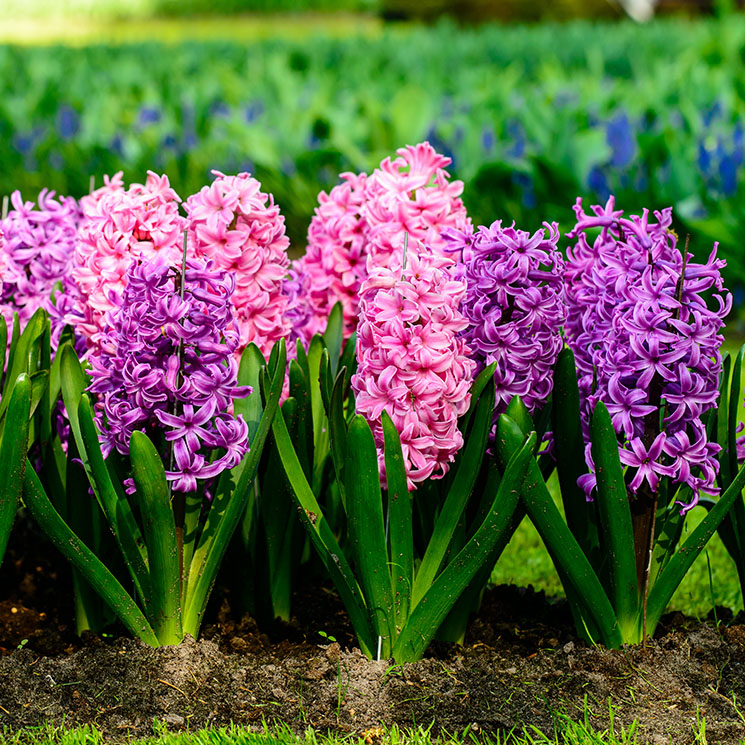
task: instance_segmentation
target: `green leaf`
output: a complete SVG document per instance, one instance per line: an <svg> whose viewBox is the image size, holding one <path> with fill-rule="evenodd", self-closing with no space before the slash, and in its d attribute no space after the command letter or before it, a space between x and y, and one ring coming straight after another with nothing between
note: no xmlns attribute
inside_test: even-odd
<svg viewBox="0 0 745 745"><path fill-rule="evenodd" d="M29 424L31 401L31 382L27 374L20 374L16 380L8 407L0 448L0 511L0 564L4 555L22 491L28 444Z"/></svg>
<svg viewBox="0 0 745 745"><path fill-rule="evenodd" d="M513 420L520 428L525 435L534 430L534 424L530 415L520 396L514 395L510 401L504 413Z"/></svg>
<svg viewBox="0 0 745 745"><path fill-rule="evenodd" d="M259 372L267 366L260 349L252 342L245 349L242 354L238 374L238 385L249 385L253 392L244 398L238 398L234 400L234 411L236 418L242 415L249 428L249 442L253 439L258 428L263 409L259 386Z"/></svg>
<svg viewBox="0 0 745 745"><path fill-rule="evenodd" d="M459 427L462 432L467 432L471 418L476 410L478 402L483 391L490 382L493 382L493 378L497 363L493 362L483 370L472 383L470 392L471 398L469 409L459 422Z"/></svg>
<svg viewBox="0 0 745 745"><path fill-rule="evenodd" d="M568 527L597 572L599 568L599 543L597 522L593 519L595 512L589 508L584 491L577 483L579 478L587 472L584 454L584 439L582 430L579 393L574 355L569 348L565 348L559 355L554 372L554 388L552 396L552 427L561 495Z"/></svg>
<svg viewBox="0 0 745 745"><path fill-rule="evenodd" d="M441 624L468 586L499 544L506 544L511 534L510 530L528 465L532 461L536 442L535 433L531 433L509 460L503 477L500 481L491 509L479 528L459 553L445 568L413 611L399 637L392 652L397 663L415 661L421 657Z"/></svg>
<svg viewBox="0 0 745 745"><path fill-rule="evenodd" d="M148 615L152 594L152 588L144 539L121 486L115 483L104 459L100 447L100 437L94 421L93 408L88 394L82 394L75 413L75 419L79 434L75 439L82 462L95 496L111 528L131 576L137 593L141 599ZM68 415L72 423L72 417L68 408Z"/></svg>
<svg viewBox="0 0 745 745"><path fill-rule="evenodd" d="M147 549L151 586L150 621L161 644L168 645L181 643L183 637L181 622L181 579L174 517L164 465L156 449L145 433L134 431L130 441L130 454Z"/></svg>
<svg viewBox="0 0 745 745"><path fill-rule="evenodd" d="M672 558L649 593L647 604L647 627L652 633L676 589L696 558L705 547L709 540L731 508L735 501L740 498L745 482L745 465L739 469L735 478L715 505L698 525Z"/></svg>
<svg viewBox="0 0 745 745"><path fill-rule="evenodd" d="M492 427L495 398L495 386L491 375L476 405L474 422L442 508L436 522L422 561L416 574L411 601L414 610L431 586L441 567L476 481L486 449L489 433Z"/></svg>
<svg viewBox="0 0 745 745"><path fill-rule="evenodd" d="M369 657L376 646L376 636L371 625L366 606L351 568L323 514L321 509L305 476L294 449L283 418L280 411L273 424L273 431L277 448L292 489L292 493L298 508L298 513L314 547L331 577L337 589L357 635L362 651Z"/></svg>
<svg viewBox="0 0 745 745"><path fill-rule="evenodd" d="M346 495L344 489L344 464L346 453L347 426L344 414L345 383L346 377L345 372L347 368L342 368L336 378L331 395L329 417L330 447L337 480L340 488L340 495L343 505L346 505Z"/></svg>
<svg viewBox="0 0 745 745"><path fill-rule="evenodd" d="M414 557L412 511L412 500L408 487L406 470L399 436L394 424L387 412L383 410L382 419L390 528L390 545L392 586L395 610L396 627L400 629L408 618L414 571Z"/></svg>
<svg viewBox="0 0 745 745"><path fill-rule="evenodd" d="M238 480L234 490L218 491L208 512L207 519L189 568L186 594L182 607L182 618L183 632L196 637L200 628L207 602L219 568L230 540L246 507L250 490L256 474L266 441L276 414L283 387L286 365L286 349L284 340L280 340L272 350L273 364L268 365L272 373L271 384L261 420L249 452L234 470L232 476ZM268 373L264 370L261 377L265 377Z"/></svg>
<svg viewBox="0 0 745 745"><path fill-rule="evenodd" d="M614 610L597 576L584 553L564 521L554 502L534 458L529 464L523 488L522 498L531 520L540 534L553 561L564 581L568 582L567 596L571 591L581 604L582 612L591 618L602 636L601 641L609 648L618 648L623 642ZM523 434L518 425L503 414L499 419L496 444L501 459L506 463L522 444Z"/></svg>
<svg viewBox="0 0 745 745"><path fill-rule="evenodd" d="M329 316L327 327L324 333L324 343L328 350L330 368L332 378L335 377L339 368L339 361L342 347L344 326L343 309L341 302L337 302L333 307Z"/></svg>
<svg viewBox="0 0 745 745"><path fill-rule="evenodd" d="M38 309L27 324L19 339L15 349L11 348L12 360L9 360L9 366L6 376L0 406L0 418L5 414L12 395L13 388L19 375L25 372L29 374L36 371L36 364L29 364L38 356L45 325L48 322L44 310Z"/></svg>
<svg viewBox="0 0 745 745"><path fill-rule="evenodd" d="M351 422L347 435L347 453L345 463L345 488L347 499L348 537L358 579L376 635L382 638L383 657L387 657L395 639L395 623L391 582L380 486L377 452L372 432L365 418L357 414Z"/></svg>
<svg viewBox="0 0 745 745"><path fill-rule="evenodd" d="M80 573L89 584L102 598L121 621L130 633L152 647L159 647L159 641L148 621L138 606L114 576L98 558L70 529L51 504L32 466L27 461L24 478L24 501L36 521L55 546Z"/></svg>
<svg viewBox="0 0 745 745"><path fill-rule="evenodd" d="M640 599L634 548L634 538L629 500L624 478L624 471L620 460L617 436L607 409L601 400L596 406L591 422L592 455L597 479L597 503L602 535L603 550L609 563L610 584L609 593L624 637L628 637L639 625Z"/></svg>

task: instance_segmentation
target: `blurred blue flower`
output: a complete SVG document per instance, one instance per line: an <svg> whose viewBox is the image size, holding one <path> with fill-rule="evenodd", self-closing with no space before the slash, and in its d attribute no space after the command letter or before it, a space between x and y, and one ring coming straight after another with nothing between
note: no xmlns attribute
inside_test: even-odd
<svg viewBox="0 0 745 745"><path fill-rule="evenodd" d="M717 99L711 107L703 109L701 112L703 124L706 127L710 126L714 120L720 118L723 113L721 102Z"/></svg>
<svg viewBox="0 0 745 745"><path fill-rule="evenodd" d="M451 159L450 168L456 168L456 160L455 153L452 148L451 144L446 141L438 132L436 128L436 124L430 125L430 127L424 138L426 140L440 153Z"/></svg>
<svg viewBox="0 0 745 745"><path fill-rule="evenodd" d="M720 160L718 169L721 182L721 189L725 196L731 196L737 191L737 165L732 157L725 154Z"/></svg>
<svg viewBox="0 0 745 745"><path fill-rule="evenodd" d="M211 115L218 117L228 117L231 113L231 109L229 105L223 101L216 101L211 104L209 111Z"/></svg>
<svg viewBox="0 0 745 745"><path fill-rule="evenodd" d="M521 196L521 204L526 208L531 209L537 207L537 199L535 194L533 177L529 173L514 171L512 175L512 182L519 188Z"/></svg>
<svg viewBox="0 0 745 745"><path fill-rule="evenodd" d="M606 173L597 165L591 169L588 175L588 186L601 201L606 201L610 195L611 192Z"/></svg>
<svg viewBox="0 0 745 745"><path fill-rule="evenodd" d="M124 141L121 134L117 133L112 139L109 146L109 149L116 154L121 157L124 155Z"/></svg>
<svg viewBox="0 0 745 745"><path fill-rule="evenodd" d="M163 148L175 148L177 145L177 139L174 134L170 133L165 135L161 143Z"/></svg>
<svg viewBox="0 0 745 745"><path fill-rule="evenodd" d="M80 127L80 117L76 110L70 106L65 104L59 108L57 116L57 130L60 136L64 140L72 139L79 131Z"/></svg>
<svg viewBox="0 0 745 745"><path fill-rule="evenodd" d="M634 157L636 149L636 142L632 126L626 113L622 112L606 123L606 138L607 144L612 148L611 163L614 167L623 168L630 164Z"/></svg>
<svg viewBox="0 0 745 745"><path fill-rule="evenodd" d="M492 153L495 148L496 139L493 131L490 127L485 127L482 132L481 141L482 148L485 153Z"/></svg>
<svg viewBox="0 0 745 745"><path fill-rule="evenodd" d="M33 133L24 134L20 133L16 133L13 138L13 144L15 149L22 154L28 154L32 150L34 143L34 137Z"/></svg>
<svg viewBox="0 0 745 745"><path fill-rule="evenodd" d="M138 117L138 125L142 127L152 124L158 123L161 119L161 112L156 107L150 106L145 106L140 109Z"/></svg>
<svg viewBox="0 0 745 745"><path fill-rule="evenodd" d="M518 160L524 156L527 142L525 132L521 123L517 120L509 120L506 126L506 132L513 144L507 150L507 155Z"/></svg>
<svg viewBox="0 0 745 745"><path fill-rule="evenodd" d="M254 121L263 114L264 110L263 102L259 100L254 100L245 107L244 111L244 115L247 122L250 123Z"/></svg>
<svg viewBox="0 0 745 745"><path fill-rule="evenodd" d="M711 157L708 150L705 145L703 140L699 140L698 144L697 163L699 170L705 174L709 172L711 165Z"/></svg>

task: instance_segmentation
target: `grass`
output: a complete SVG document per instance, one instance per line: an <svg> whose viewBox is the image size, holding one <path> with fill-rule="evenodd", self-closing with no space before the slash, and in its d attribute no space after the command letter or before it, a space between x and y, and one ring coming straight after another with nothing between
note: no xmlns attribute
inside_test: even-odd
<svg viewBox="0 0 745 745"><path fill-rule="evenodd" d="M643 745L644 741L639 739L637 722L626 728L613 726L611 706L611 728L597 731L588 721L589 715L577 723L563 716L557 716L553 732L546 733L532 726L493 736L482 735L476 728L467 727L463 732L455 734L442 733L434 734L428 729L373 728L345 736L318 733L310 727L299 737L286 728L270 728L265 725L263 732L256 732L234 725L191 732L169 733L166 725L157 721L153 722L153 736L129 741L127 745ZM46 725L21 732L0 731L0 745L101 745L107 741L99 730L89 725L72 729L57 728ZM709 745L706 734L706 721L704 716L698 716L691 733L690 745Z"/></svg>

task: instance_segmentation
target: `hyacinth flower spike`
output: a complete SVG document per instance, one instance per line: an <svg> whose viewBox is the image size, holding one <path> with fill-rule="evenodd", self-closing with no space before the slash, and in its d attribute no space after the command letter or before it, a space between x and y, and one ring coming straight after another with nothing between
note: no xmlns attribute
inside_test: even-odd
<svg viewBox="0 0 745 745"><path fill-rule="evenodd" d="M350 380L342 367L335 378L322 373L322 397L329 421L330 451L346 517L347 541L339 542L302 464L302 449L291 435L285 403L273 426L275 441L305 529L334 582L353 623L362 650L371 657L392 657L400 662L419 659L456 602L500 545L506 544L526 466L535 448L535 434L528 436L501 476L493 471L481 494L475 494L475 483L484 469L489 470L484 457L494 409L494 365L487 368L470 387L471 364L458 365L463 343L455 338L461 319L454 301L465 287L446 270L454 261L423 250L412 253L409 247L407 260L402 256L388 269L379 268L364 281L358 344L359 364L352 383L358 414L344 407ZM412 502L416 497L415 486L425 481L442 485L442 508L421 561L416 561L413 535ZM478 515L464 544L449 554L457 527L472 498L481 503L473 506ZM467 444L461 450L445 422L458 426L458 412L462 412L461 420L469 422ZM413 334L418 327L418 343L402 344L402 320ZM465 386L449 383L447 375L461 375L469 379ZM418 387L419 377L394 371L421 370L426 385ZM451 469L455 472L453 479L431 479ZM426 400L435 390L439 400ZM458 408L470 399L471 408ZM452 406L454 411L443 410L443 403ZM382 358L374 357L376 343Z"/></svg>
<svg viewBox="0 0 745 745"><path fill-rule="evenodd" d="M178 643L185 634L197 635L215 575L242 514L281 393L286 362L283 342L268 366L252 346L244 356L239 370L233 354L237 339L231 335L230 278L202 259L186 260L180 273L158 258L132 263L123 300L103 335L100 356L91 358L93 384L68 343L62 347L60 377L74 442L98 504L115 537L135 591L132 596L52 505L38 476L26 469L24 496L34 516L60 550L134 635L153 646ZM253 414L250 422L226 412L234 396L239 403L248 391L238 383L245 379L260 380L265 395L251 393L252 405L241 412Z"/></svg>
<svg viewBox="0 0 745 745"><path fill-rule="evenodd" d="M610 646L641 641L653 632L674 590L734 502L745 483L745 470L733 474L711 512L678 551L685 513L701 498L700 490L714 491L719 464L714 456L720 448L712 438L718 419L726 433L727 405L716 407L721 365L719 330L730 303L719 276L721 265L713 252L706 264L694 264L689 253L677 250L669 211L625 219L611 201L587 217L578 202L578 244L569 251L567 292L570 307L566 328L568 345L557 360L552 412L554 442L566 521L562 520L537 469L530 465L522 497L529 514L546 544L565 587L579 633L589 639ZM497 438L502 459L514 452L521 430L512 426ZM701 293L713 287L718 308L709 309ZM590 227L602 229L591 245L583 232ZM689 388L698 392L693 401L680 394Z"/></svg>

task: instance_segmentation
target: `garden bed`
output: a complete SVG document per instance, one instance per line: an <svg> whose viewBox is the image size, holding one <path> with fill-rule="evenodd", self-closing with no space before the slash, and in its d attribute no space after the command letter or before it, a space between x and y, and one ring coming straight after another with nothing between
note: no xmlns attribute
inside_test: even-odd
<svg viewBox="0 0 745 745"><path fill-rule="evenodd" d="M227 599L216 594L202 638L176 647L150 648L121 634L100 638L91 634L78 639L69 624L72 608L41 606L69 582L64 566L56 576L52 554L29 566L13 550L3 569L3 581L13 576L16 595L0 603L0 723L16 729L48 722L66 727L92 722L112 741L150 734L156 717L173 729L197 729L208 725L284 723L298 733L309 727L341 733L365 732L372 743L380 725L422 726L453 732L467 728L488 736L527 724L549 732L562 713L576 721L587 715L596 731L610 727L611 706L615 731L640 721L639 742L692 743L697 717L706 718L707 737L713 742L736 742L745 736L739 702L745 698L745 624L719 611L719 623L697 621L677 613L666 616L656 638L646 645L614 651L591 647L576 638L566 604L529 589L501 586L489 590L463 647L435 642L422 662L401 665L367 660L355 647L353 632L334 592L311 586L295 597L293 622L260 628L249 616L238 621L231 615Z"/></svg>

